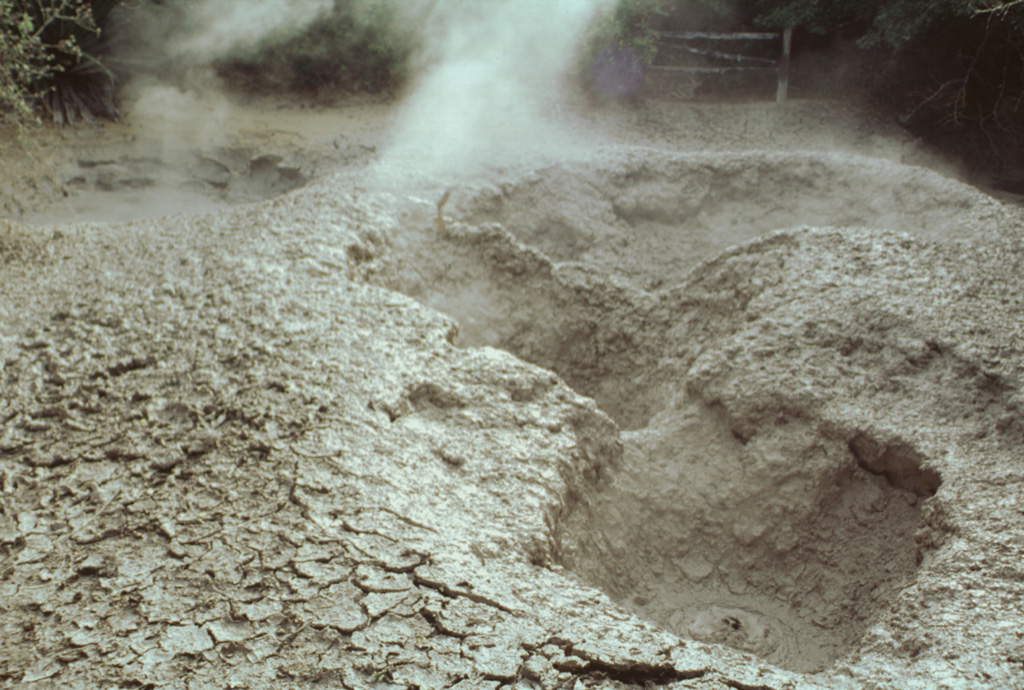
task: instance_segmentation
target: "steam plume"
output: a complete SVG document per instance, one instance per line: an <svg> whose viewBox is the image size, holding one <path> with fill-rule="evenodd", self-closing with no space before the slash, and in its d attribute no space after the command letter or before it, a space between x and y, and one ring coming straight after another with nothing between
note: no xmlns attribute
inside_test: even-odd
<svg viewBox="0 0 1024 690"><path fill-rule="evenodd" d="M584 30L607 0L478 0L470 3L451 0L437 3L424 22L424 52L420 75L396 122L392 143L384 157L384 168L409 167L435 175L468 170L487 159L491 161L522 152L523 146L542 145L558 136L547 116L557 103L560 79L571 66Z"/></svg>
<svg viewBox="0 0 1024 690"><path fill-rule="evenodd" d="M193 62L208 62L238 49L254 46L270 34L300 31L331 9L333 0L202 0L189 6L187 31L171 44L171 55Z"/></svg>
<svg viewBox="0 0 1024 690"><path fill-rule="evenodd" d="M406 35L413 26L420 51L414 63L410 87L377 171L412 168L435 178L471 172L482 163L521 156L525 150L562 145L561 129L551 121L563 76L572 67L582 35L596 14L615 0L346 0L365 10L383 5L393 13L395 23ZM183 113L185 122L174 129L187 129L187 121L194 117L197 97L206 105L215 82L210 67L217 59L257 45L271 35L297 34L332 10L335 0L192 0L188 2L154 4L139 20L149 22L145 40L135 50L152 64L149 79L139 79L136 86L138 107L154 116L171 111Z"/></svg>

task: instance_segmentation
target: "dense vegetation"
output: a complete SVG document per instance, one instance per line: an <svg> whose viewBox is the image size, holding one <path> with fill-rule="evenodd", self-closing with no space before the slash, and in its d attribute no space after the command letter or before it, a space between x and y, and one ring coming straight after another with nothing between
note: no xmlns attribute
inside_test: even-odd
<svg viewBox="0 0 1024 690"><path fill-rule="evenodd" d="M840 0L757 0L758 20L766 24L799 26L807 33L833 40L852 39L871 58L866 84L876 99L900 112L903 122L913 131L957 150L970 163L995 171L1009 186L1016 186L1020 166L1024 165L1024 1L1015 0L887 0L877 3L847 3Z"/></svg>
<svg viewBox="0 0 1024 690"><path fill-rule="evenodd" d="M324 90L366 91L376 92L394 85L405 75L408 60L415 44L414 35L403 25L396 21L391 3L384 0L334 0L331 10L300 34L274 33L258 44L218 59L215 63L216 71L235 86L255 91L296 91L308 94Z"/></svg>

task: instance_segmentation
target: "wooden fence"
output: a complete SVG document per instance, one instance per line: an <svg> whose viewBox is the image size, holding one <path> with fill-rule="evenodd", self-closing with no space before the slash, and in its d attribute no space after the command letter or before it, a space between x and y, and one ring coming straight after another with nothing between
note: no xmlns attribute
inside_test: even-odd
<svg viewBox="0 0 1024 690"><path fill-rule="evenodd" d="M680 65L653 65L649 69L661 71L700 74L724 74L736 72L749 72L753 71L774 72L777 76L776 102L782 102L787 98L788 88L792 30L786 29L780 33L721 33L699 32L660 32L661 40L668 42L688 53L715 64L698 66ZM781 53L779 59L770 59L733 52L724 52L706 47L708 43L725 44L750 41L777 41L781 39Z"/></svg>

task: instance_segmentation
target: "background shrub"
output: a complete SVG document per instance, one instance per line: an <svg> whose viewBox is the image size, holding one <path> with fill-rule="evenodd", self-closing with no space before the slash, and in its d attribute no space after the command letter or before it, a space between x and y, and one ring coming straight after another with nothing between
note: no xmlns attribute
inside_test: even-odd
<svg viewBox="0 0 1024 690"><path fill-rule="evenodd" d="M839 97L867 97L897 114L907 129L959 155L969 166L994 173L1002 185L1024 194L1024 0L876 0L868 3L845 0L620 0L616 10L597 25L587 60L591 61L609 46L624 46L648 65L655 52L655 30L712 30L723 31L794 28L794 60L790 93Z"/></svg>
<svg viewBox="0 0 1024 690"><path fill-rule="evenodd" d="M253 46L215 61L214 66L217 73L234 87L257 92L288 92L315 93L326 91L357 91L376 92L396 86L406 74L410 57L416 45L413 35L396 21L391 3L381 0L372 1L334 0L331 11L299 34L271 35Z"/></svg>
<svg viewBox="0 0 1024 690"><path fill-rule="evenodd" d="M993 173L1001 184L1024 192L1024 4L1021 0L885 0L869 3L855 3L842 0L752 0L754 21L763 26L794 26L802 35L805 44L825 49L842 40L856 41L867 76L863 84L876 102L897 112L907 129L959 155L969 166Z"/></svg>
<svg viewBox="0 0 1024 690"><path fill-rule="evenodd" d="M8 121L23 123L34 120L40 108L48 113L56 123L74 122L80 119L92 120L97 116L116 118L113 76L101 61L102 27L118 0L0 0L0 113Z"/></svg>
<svg viewBox="0 0 1024 690"><path fill-rule="evenodd" d="M29 15L20 7L15 6L14 0L0 0L0 122L8 124L20 124L35 120L35 113L32 106L33 94L33 85L38 83L47 75L47 57L44 44L35 34L34 26Z"/></svg>

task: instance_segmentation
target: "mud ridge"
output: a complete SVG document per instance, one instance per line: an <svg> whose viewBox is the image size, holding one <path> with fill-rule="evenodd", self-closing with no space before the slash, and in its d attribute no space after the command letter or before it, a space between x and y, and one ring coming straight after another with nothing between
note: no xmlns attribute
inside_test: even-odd
<svg viewBox="0 0 1024 690"><path fill-rule="evenodd" d="M851 302L849 291L874 291L856 275L876 271L884 257L918 247L920 241L889 237L859 229L783 232L760 238L777 223L905 227L922 235L958 236L985 227L998 242L1014 224L1015 213L967 187L917 169L899 171L908 186L894 188L878 171L894 174L893 165L830 155L652 156L646 152L607 167L557 165L492 189L454 197L462 215L418 240L405 231L389 285L453 316L461 326L458 345L495 345L555 371L626 426L624 463L578 497L556 526L557 560L637 613L682 636L736 647L798 671L820 671L855 649L870 626L890 611L924 559L921 510L944 484L937 456L915 437L883 431L877 421L830 412L823 386L857 380L849 399L871 394L870 371L858 374L858 350L870 346L872 367L896 354L891 369L903 377L925 376L937 384L949 371L932 367L928 339L887 341L884 329L921 319L941 333L930 314L913 314L879 326L857 309L837 311L799 332L765 306L790 294L807 252L819 258L813 277ZM719 353L753 353L761 368L787 352L808 352L823 347L811 381L800 375L786 385L753 368L735 398L710 380L735 367ZM750 224L748 214L768 202L774 190L763 182L783 175L792 205L785 214ZM710 259L679 238L716 236L723 244L747 239L724 229L739 227L758 240ZM943 227L920 217L938 189L944 190ZM657 250L634 252L634 241L651 242L650 222L665 224ZM813 204L792 195L804 185L831 203ZM665 282L665 261L681 266L679 282ZM659 257L646 265L625 263L627 257ZM945 540L931 533L924 550Z"/></svg>

